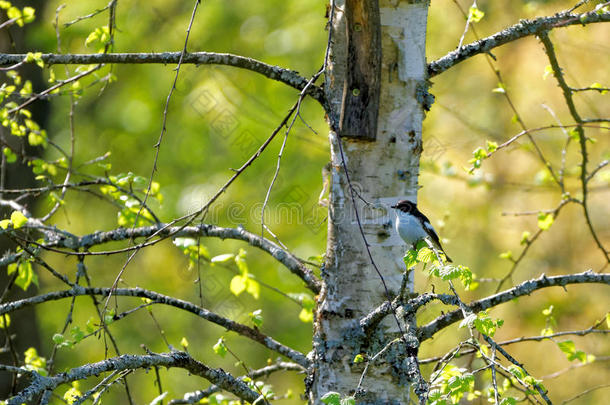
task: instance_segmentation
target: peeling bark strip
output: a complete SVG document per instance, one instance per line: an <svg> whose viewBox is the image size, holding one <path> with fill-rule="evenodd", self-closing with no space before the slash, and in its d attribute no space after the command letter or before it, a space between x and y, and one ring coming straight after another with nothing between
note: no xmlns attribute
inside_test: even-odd
<svg viewBox="0 0 610 405"><path fill-rule="evenodd" d="M340 123L340 136L368 140L375 140L376 136L379 105L381 65L381 43L380 20L378 0L347 0L345 7L346 29L348 49L346 77L344 83Z"/></svg>

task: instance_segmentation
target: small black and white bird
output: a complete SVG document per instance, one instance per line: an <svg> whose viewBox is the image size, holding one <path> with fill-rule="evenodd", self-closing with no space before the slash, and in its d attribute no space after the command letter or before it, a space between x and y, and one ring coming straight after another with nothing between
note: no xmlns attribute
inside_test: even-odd
<svg viewBox="0 0 610 405"><path fill-rule="evenodd" d="M414 249L418 241L427 239L433 244L435 248L445 254L447 262L453 262L443 249L439 238L426 216L419 211L415 203L407 200L402 200L390 207L397 210L396 230L401 237L410 247Z"/></svg>

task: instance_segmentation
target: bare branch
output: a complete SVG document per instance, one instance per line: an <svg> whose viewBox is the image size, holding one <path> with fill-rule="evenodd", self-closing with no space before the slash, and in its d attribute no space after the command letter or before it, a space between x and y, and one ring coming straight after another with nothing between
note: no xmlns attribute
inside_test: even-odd
<svg viewBox="0 0 610 405"><path fill-rule="evenodd" d="M471 303L466 305L470 311L474 313L493 307L524 295L528 295L537 290L548 287L559 286L565 286L569 284L598 283L610 285L610 274L597 274L590 270L578 274L548 277L544 274L537 279L526 281L515 287L505 291ZM418 335L419 340L422 341L429 339L437 332L454 323L463 318L462 310L456 310L440 316L431 322L419 328Z"/></svg>
<svg viewBox="0 0 610 405"><path fill-rule="evenodd" d="M610 334L610 329L596 329L594 326L584 330L566 331L552 333L554 334L525 337L516 338L509 340L497 342L497 345L502 346L525 342L529 342L533 341L538 342L546 340L552 340L556 337L571 336L585 336L598 333L603 334ZM420 360L420 364L425 364L440 361L444 359L449 355L450 355L461 348L461 343L458 347L453 349L443 356L437 356ZM461 357L468 354L477 353L476 349L471 348L458 352ZM597 357L595 361L599 360Z"/></svg>
<svg viewBox="0 0 610 405"><path fill-rule="evenodd" d="M402 303L400 297L396 297L391 303L386 301L360 320L359 324L367 336L370 335L371 330L377 326L386 316L401 307L403 312L407 314L413 314L421 307L434 300L438 300L447 305L453 305L458 306L457 301L454 296L447 294L437 294L425 293L407 301L407 303Z"/></svg>
<svg viewBox="0 0 610 405"><path fill-rule="evenodd" d="M30 401L36 396L47 390L53 390L62 384L83 379L110 371L132 370L157 366L174 367L186 369L192 374L202 377L244 400L251 402L256 401L260 395L249 388L246 383L232 376L221 369L213 369L194 359L186 352L175 351L168 353L141 355L123 355L98 362L71 369L70 371L53 376L45 377L38 374L31 374L33 378L29 386L18 394L8 399L8 405L16 405Z"/></svg>
<svg viewBox="0 0 610 405"><path fill-rule="evenodd" d="M87 248L113 241L126 240L142 237L158 236L162 238L173 237L216 237L222 239L233 239L243 241L266 252L283 264L294 274L303 280L311 291L318 293L321 287L320 281L311 270L302 263L296 257L273 242L256 234L247 231L243 228L225 228L212 225L202 224L194 226L182 227L175 226L171 227L164 224L129 229L121 228L105 232L98 232L80 237L71 239L62 234L59 239L41 247L62 247L70 249ZM80 252L75 255L106 255L113 252Z"/></svg>
<svg viewBox="0 0 610 405"><path fill-rule="evenodd" d="M308 86L309 79L302 76L295 71L272 65L247 57L225 53L201 52L185 53L181 63L185 64L206 65L210 64L231 66L248 70L258 73L266 77L286 84L300 91ZM62 64L77 64L81 65L96 64L178 64L183 52L164 52L162 53L115 53L93 54L56 54L50 53L42 55L42 59L47 65ZM27 54L0 54L0 67L22 62L26 58ZM324 105L324 94L322 88L310 84L306 93Z"/></svg>
<svg viewBox="0 0 610 405"><path fill-rule="evenodd" d="M553 74L561 89L567 106L574 121L579 124L575 129L578 136L581 152L580 174L582 198L581 204L583 208L585 219L591 234L597 245L603 254L607 262L610 262L610 255L602 243L593 226L587 204L588 200L587 176L588 178L587 165L588 161L587 140L584 130L582 126L583 121L577 110L572 94L573 92L566 82L563 74L558 62L554 47L550 39L547 31L543 31L537 34L544 47L550 63L553 70Z"/></svg>
<svg viewBox="0 0 610 405"><path fill-rule="evenodd" d="M72 289L52 292L6 303L0 305L0 315L18 310L24 307L75 296L91 295L110 296L108 295L147 298L157 303L166 305L181 309L196 315L210 322L214 323L259 343L264 346L283 355L304 367L309 367L309 360L301 353L280 343L256 329L247 326L221 316L215 313L186 301L141 288L122 288L114 289L76 286Z"/></svg>
<svg viewBox="0 0 610 405"><path fill-rule="evenodd" d="M248 373L248 377L255 379L265 376L268 376L274 372L288 370L300 372L307 372L299 365L294 363L284 362L276 362L276 363ZM206 389L184 394L183 399L175 399L170 401L168 405L189 404L198 403L201 399L206 398L223 389L217 385L212 385Z"/></svg>
<svg viewBox="0 0 610 405"><path fill-rule="evenodd" d="M602 384L589 388L574 396L562 402L561 405L564 405L577 399L592 392L596 390L610 387L610 383L605 383L607 384Z"/></svg>
<svg viewBox="0 0 610 405"><path fill-rule="evenodd" d="M594 11L580 14L574 14L567 12L555 14L557 15L537 18L533 20L523 20L518 23L495 34L472 43L453 51L441 58L428 64L428 74L430 78L435 76L447 70L457 64L475 55L485 53L497 47L519 39L525 37L535 35L541 32L572 25L583 25L593 23L606 22L610 22L610 13L598 13Z"/></svg>

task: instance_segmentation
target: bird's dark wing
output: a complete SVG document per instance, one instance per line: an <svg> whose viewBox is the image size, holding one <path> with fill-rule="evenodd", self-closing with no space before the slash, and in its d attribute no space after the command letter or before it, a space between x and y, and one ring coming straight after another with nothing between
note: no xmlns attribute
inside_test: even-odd
<svg viewBox="0 0 610 405"><path fill-rule="evenodd" d="M422 217L425 218L425 222L423 222L423 225L427 232L430 236L435 244L436 244L442 249L441 243L439 238L434 229L431 225L427 218L422 214Z"/></svg>
<svg viewBox="0 0 610 405"><path fill-rule="evenodd" d="M431 238L433 243L445 254L445 257L448 262L452 262L451 258L446 254L444 248L443 248L439 238L434 229L430 223L429 219L422 213L417 210L411 214L415 216L421 221L423 226Z"/></svg>

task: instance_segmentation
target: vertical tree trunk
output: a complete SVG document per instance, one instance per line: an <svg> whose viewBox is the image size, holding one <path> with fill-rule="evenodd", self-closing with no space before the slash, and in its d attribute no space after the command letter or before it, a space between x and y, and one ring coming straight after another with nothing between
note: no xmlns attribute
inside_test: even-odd
<svg viewBox="0 0 610 405"><path fill-rule="evenodd" d="M315 362L314 379L310 390L316 402L327 392L334 391L346 395L353 395L366 363L354 364L355 355L361 354L370 359L396 337L399 329L394 317L389 316L368 336L363 336L356 322L388 299L385 288L371 261L369 254L383 277L392 298L399 292L404 271L403 256L406 247L393 229L394 215L388 207L398 199L416 199L419 158L422 150L421 134L424 111L422 104L427 100L425 73L425 41L428 1L418 1L366 0L358 1L338 0L335 5L332 27L331 53L326 76L326 93L330 106L331 180L328 245L323 275L325 286L319 298L314 344ZM361 95L346 86L349 70L356 65L350 52L350 17L355 13L349 7L362 7L363 2L378 7L382 47L374 46L374 51L381 53L380 97L375 140L339 136L347 97ZM377 361L371 363L361 386L358 403L407 403L416 365L402 342L389 347ZM408 335L409 324L415 320L407 320L400 328ZM416 353L417 342L411 342L411 354ZM368 251L362 236L360 224L369 246ZM345 165L351 182L351 190L346 174ZM359 216L354 211L354 200ZM412 290L412 278L408 288Z"/></svg>

